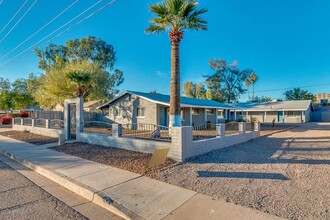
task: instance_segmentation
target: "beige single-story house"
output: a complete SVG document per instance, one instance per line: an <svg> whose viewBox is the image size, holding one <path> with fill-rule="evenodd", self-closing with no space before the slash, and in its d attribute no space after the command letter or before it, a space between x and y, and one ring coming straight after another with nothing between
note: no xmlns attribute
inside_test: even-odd
<svg viewBox="0 0 330 220"><path fill-rule="evenodd" d="M125 124L133 124L138 123L168 126L169 120L169 114L170 96L157 93L147 93L131 91L127 91L97 108L101 109L104 115L116 123ZM226 119L228 119L230 110L234 108L229 105L210 100L193 98L181 97L181 110L182 126L200 126L209 123L216 124L222 122Z"/></svg>
<svg viewBox="0 0 330 220"><path fill-rule="evenodd" d="M249 102L247 103L238 103L231 105L234 109L230 110L230 120L237 120L241 119L249 121L256 120L262 122L272 122L274 118L276 123L302 123L311 121L311 112L314 111L312 103L310 100L298 100L294 101L279 101L260 103Z"/></svg>

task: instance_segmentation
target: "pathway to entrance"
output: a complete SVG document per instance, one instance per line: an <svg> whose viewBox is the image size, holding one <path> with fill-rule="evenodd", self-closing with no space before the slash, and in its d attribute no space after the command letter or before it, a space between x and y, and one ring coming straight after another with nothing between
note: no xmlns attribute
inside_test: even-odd
<svg viewBox="0 0 330 220"><path fill-rule="evenodd" d="M282 217L292 219L330 219L330 123L308 123L287 131L263 137L228 148L215 151L198 157L188 163L175 167L160 174L157 178L166 182L203 193L216 198L259 210Z"/></svg>

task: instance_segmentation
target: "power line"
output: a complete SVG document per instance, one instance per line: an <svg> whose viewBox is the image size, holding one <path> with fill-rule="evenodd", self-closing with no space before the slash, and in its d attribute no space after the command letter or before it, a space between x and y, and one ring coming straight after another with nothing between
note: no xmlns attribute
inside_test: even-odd
<svg viewBox="0 0 330 220"><path fill-rule="evenodd" d="M70 30L84 21L96 14L100 11L112 4L117 0L112 0L112 1L103 6L94 12L87 16L83 19L71 26L62 32L55 36L49 40L42 44L43 45L50 42L51 41L63 34Z"/></svg>
<svg viewBox="0 0 330 220"><path fill-rule="evenodd" d="M33 48L38 45L38 44L46 39L61 29L66 26L73 21L91 9L104 0L99 0L99 1L95 3L91 6L73 18L58 28L54 31L49 34L45 37L40 40L31 46L27 48L27 49L20 53L8 60L4 63L0 65L0 67L3 66L8 63L12 60L28 51L32 48ZM32 51L33 53L33 50Z"/></svg>
<svg viewBox="0 0 330 220"><path fill-rule="evenodd" d="M47 43L48 43L54 39L58 37L66 32L70 30L74 27L78 25L84 21L91 17L100 11L104 9L115 2L117 0L113 0L111 1L94 12L87 16L86 17L75 24L71 26L64 31L47 41L43 43L40 45L38 46L41 46ZM32 48L36 46L42 41L49 36L48 34L48 36L39 41L22 52L20 53L8 60L4 63L0 65L0 67L4 66L5 65L12 61L14 59L23 54L22 58L23 57L30 53L34 51L34 50L27 52L29 53L24 54L24 53L31 49ZM50 34L50 35L56 32L58 29ZM60 30L63 26L61 26ZM98 2L103 1L101 0ZM80 16L79 14L78 18ZM68 22L69 23L72 21ZM81 14L83 14L82 12Z"/></svg>
<svg viewBox="0 0 330 220"><path fill-rule="evenodd" d="M74 2L61 12L48 22L42 27L26 39L10 51L6 54L0 58L0 60L1 60L6 57L13 52L18 48L23 45L23 44L29 40L45 28L59 17L63 14L74 5L80 0L77 0Z"/></svg>
<svg viewBox="0 0 330 220"><path fill-rule="evenodd" d="M12 31L20 22L33 7L37 2L39 0L35 0L34 2L28 9L15 24L9 31L0 41L0 44Z"/></svg>
<svg viewBox="0 0 330 220"><path fill-rule="evenodd" d="M28 1L29 0L26 0L16 12L12 17L2 29L0 32L0 35L4 30L11 22L16 16L25 5ZM1 2L2 4L2 1Z"/></svg>
<svg viewBox="0 0 330 220"><path fill-rule="evenodd" d="M264 90L255 91L255 93L265 92L280 91L287 90L295 88L306 88L317 87L324 86L328 86L330 85L329 83L327 84L322 84L312 85L298 86L283 88L274 89Z"/></svg>

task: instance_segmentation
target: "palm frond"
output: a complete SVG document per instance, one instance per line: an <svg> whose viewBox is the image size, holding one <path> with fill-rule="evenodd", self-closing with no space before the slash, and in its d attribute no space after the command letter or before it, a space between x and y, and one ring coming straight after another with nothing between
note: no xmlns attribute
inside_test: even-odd
<svg viewBox="0 0 330 220"><path fill-rule="evenodd" d="M198 4L198 0L165 0L161 3L157 3L153 5L149 6L151 12L155 14L154 18L150 19L150 26L146 30L147 33L151 33L160 32L166 30L171 30L176 29L182 31L185 29L207 30L207 22L199 16L209 11L205 8L197 9Z"/></svg>
<svg viewBox="0 0 330 220"><path fill-rule="evenodd" d="M164 31L167 29L163 26L153 25L149 25L149 27L147 27L145 31L147 32L145 33L155 33Z"/></svg>
<svg viewBox="0 0 330 220"><path fill-rule="evenodd" d="M193 13L195 9L198 4L196 1L189 1L185 3L182 9L182 15L180 15L184 18L185 18L189 17L191 13Z"/></svg>
<svg viewBox="0 0 330 220"><path fill-rule="evenodd" d="M162 16L167 14L167 8L165 4L161 3L156 3L158 4L150 5L149 7L150 11L158 15L158 16Z"/></svg>

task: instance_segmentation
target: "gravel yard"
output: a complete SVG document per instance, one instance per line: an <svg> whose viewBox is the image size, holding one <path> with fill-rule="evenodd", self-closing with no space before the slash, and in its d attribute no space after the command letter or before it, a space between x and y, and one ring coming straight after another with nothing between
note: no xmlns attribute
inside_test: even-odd
<svg viewBox="0 0 330 220"><path fill-rule="evenodd" d="M98 145L83 143L75 142L77 143L70 143L66 144L56 147L51 147L50 149L76 156L89 160L108 165L123 169L151 177L154 177L159 171L174 165L178 163L177 162L168 158L167 159L164 164L157 167L149 167L148 163L152 156L152 154L143 153L131 151L115 148L111 148Z"/></svg>
<svg viewBox="0 0 330 220"><path fill-rule="evenodd" d="M230 202L249 207L281 217L291 219L330 219L330 124L322 124L310 123L290 130L263 137L228 148L219 150L197 157L186 163L171 168L157 174L156 179L190 189Z"/></svg>
<svg viewBox="0 0 330 220"><path fill-rule="evenodd" d="M40 135L28 132L24 132L20 131L11 130L9 131L0 132L0 135L9 137L10 138L26 142L31 144L38 145L42 145L50 143L53 143L58 141L58 139L56 138L45 136Z"/></svg>
<svg viewBox="0 0 330 220"><path fill-rule="evenodd" d="M279 132L292 128L296 127L299 125L291 124L293 125L287 124L275 124L274 128L272 125L273 124L260 124L261 128L260 135L263 136L264 136Z"/></svg>

